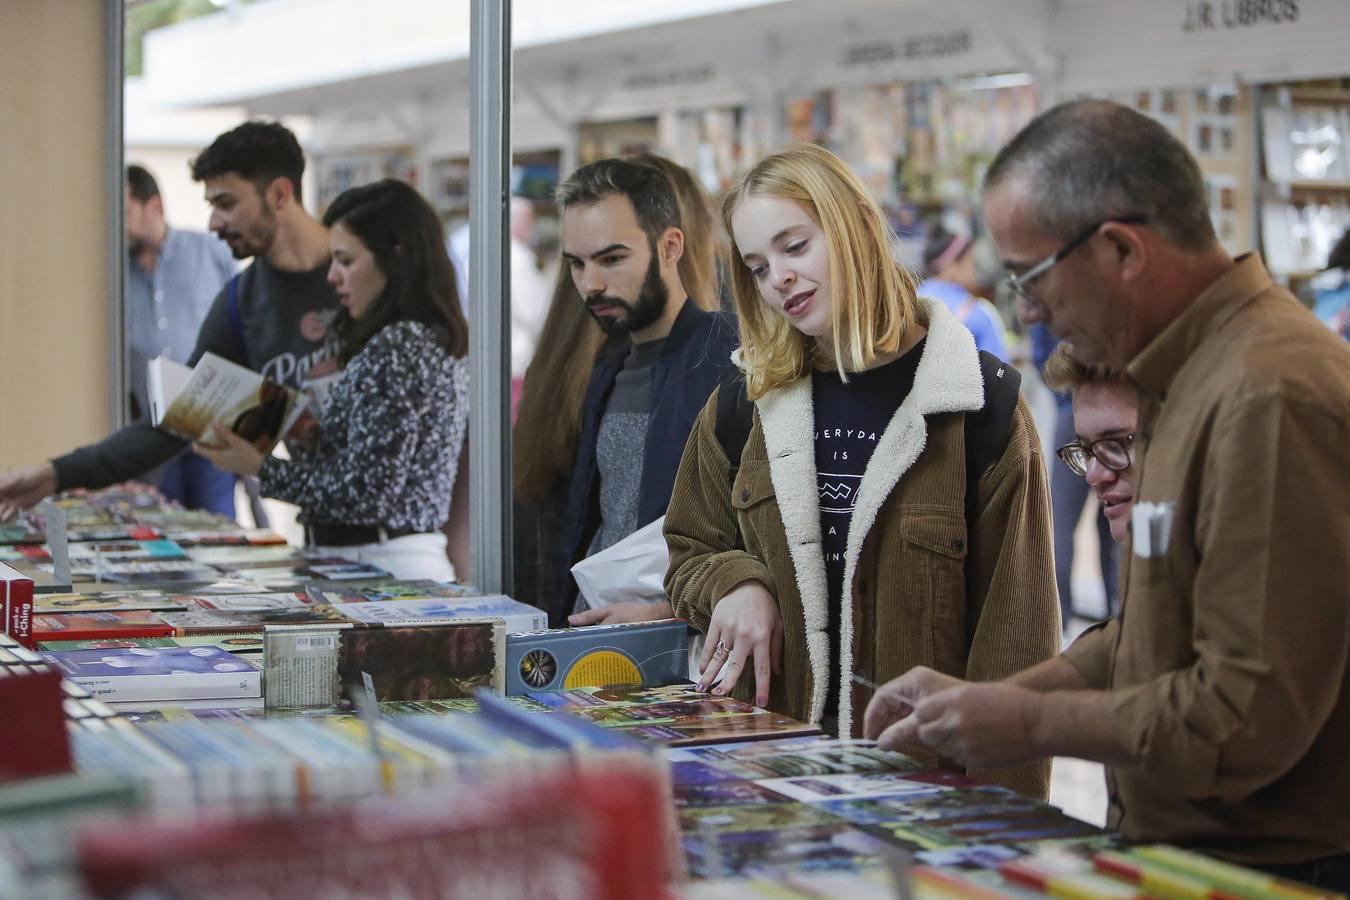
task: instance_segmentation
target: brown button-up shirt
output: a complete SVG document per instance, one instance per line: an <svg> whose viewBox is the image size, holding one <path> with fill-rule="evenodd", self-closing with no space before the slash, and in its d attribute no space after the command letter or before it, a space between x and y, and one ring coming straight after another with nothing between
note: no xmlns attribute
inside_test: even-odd
<svg viewBox="0 0 1350 900"><path fill-rule="evenodd" d="M1133 839L1183 844L1251 865L1290 863L1350 852L1350 478L1350 349L1286 292L1273 285L1259 258L1247 255L1212 285L1136 357L1127 370L1140 389L1136 502L1161 505L1152 548L1141 537L1138 505L1124 569L1125 599L1119 618L1087 634L1064 653L1092 686L1112 692L1107 710L1139 764L1108 770L1109 822Z"/></svg>

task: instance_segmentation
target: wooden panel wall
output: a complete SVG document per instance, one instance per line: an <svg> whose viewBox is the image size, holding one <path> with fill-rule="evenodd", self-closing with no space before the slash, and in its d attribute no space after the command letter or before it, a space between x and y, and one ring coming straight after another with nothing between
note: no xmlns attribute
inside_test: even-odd
<svg viewBox="0 0 1350 900"><path fill-rule="evenodd" d="M36 462L102 436L107 430L108 325L105 156L105 87L104 4L99 0L3 0L0 4L0 470Z"/></svg>

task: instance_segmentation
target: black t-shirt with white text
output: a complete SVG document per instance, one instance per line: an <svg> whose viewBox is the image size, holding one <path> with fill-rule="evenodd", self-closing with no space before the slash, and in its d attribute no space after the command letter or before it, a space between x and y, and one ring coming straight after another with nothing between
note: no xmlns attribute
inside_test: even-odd
<svg viewBox="0 0 1350 900"><path fill-rule="evenodd" d="M848 535L852 516L863 477L880 437L912 389L925 340L895 361L868 371L850 373L845 383L836 371L813 372L814 443L818 485L822 542L829 593L829 632L833 658L837 658L841 601L847 595L843 583ZM837 711L838 676L830 679L826 714Z"/></svg>

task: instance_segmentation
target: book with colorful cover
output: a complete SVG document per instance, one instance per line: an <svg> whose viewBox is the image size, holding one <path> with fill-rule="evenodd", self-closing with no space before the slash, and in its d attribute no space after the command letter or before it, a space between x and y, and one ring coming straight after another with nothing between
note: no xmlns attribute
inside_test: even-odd
<svg viewBox="0 0 1350 900"><path fill-rule="evenodd" d="M275 592L200 594L176 594L172 596L181 609L197 609L227 611L257 611L287 609L313 605L305 592L301 591Z"/></svg>
<svg viewBox="0 0 1350 900"><path fill-rule="evenodd" d="M508 633L540 630L547 627L547 614L537 608L521 603L503 595L488 595L479 597L348 603L333 607L349 620L367 624L406 625L462 619L501 618Z"/></svg>
<svg viewBox="0 0 1350 900"><path fill-rule="evenodd" d="M160 618L169 629L167 636L173 636L242 633L261 633L267 625L290 624L314 624L349 621L334 606L312 604L308 605L275 609L241 611L205 609L163 612Z"/></svg>
<svg viewBox="0 0 1350 900"><path fill-rule="evenodd" d="M161 591L123 591L117 592L63 593L49 593L34 598L34 613L66 613L96 611L137 610L174 610L184 608L169 595Z"/></svg>
<svg viewBox="0 0 1350 900"><path fill-rule="evenodd" d="M507 694L518 695L531 691L551 691L593 686L628 685L650 688L688 681L688 625L682 620L660 621L595 626L509 635L507 642Z"/></svg>
<svg viewBox="0 0 1350 900"><path fill-rule="evenodd" d="M106 701L164 701L245 698L259 697L261 693L261 676L259 668L247 660L214 647L120 648L95 650L45 651L42 655L69 680L82 686L97 698Z"/></svg>
<svg viewBox="0 0 1350 900"><path fill-rule="evenodd" d="M337 585L321 583L312 583L304 587L313 601L335 604L423 599L482 597L482 592L472 585L440 582L429 580L389 580L369 585Z"/></svg>
<svg viewBox="0 0 1350 900"><path fill-rule="evenodd" d="M33 639L37 642L60 640L89 640L105 638L167 637L174 635L174 630L157 612L145 610L112 610L75 613L40 614L33 617ZM170 615L175 613L167 612L162 615Z"/></svg>

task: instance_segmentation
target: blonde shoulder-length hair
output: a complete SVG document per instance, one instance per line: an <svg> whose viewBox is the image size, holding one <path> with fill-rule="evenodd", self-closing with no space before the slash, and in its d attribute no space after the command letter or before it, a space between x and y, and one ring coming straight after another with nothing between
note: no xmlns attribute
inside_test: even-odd
<svg viewBox="0 0 1350 900"><path fill-rule="evenodd" d="M880 356L897 351L913 323L920 321L916 278L892 257L892 233L881 208L859 178L835 154L815 145L800 144L769 156L738 179L722 200L721 215L727 234L732 237L731 283L740 329L742 366L750 400L802 378L813 365L832 363L842 375L867 368ZM766 305L734 239L731 221L738 206L750 197L773 197L795 201L822 229L828 245L832 328L832 357L819 353L814 343Z"/></svg>

